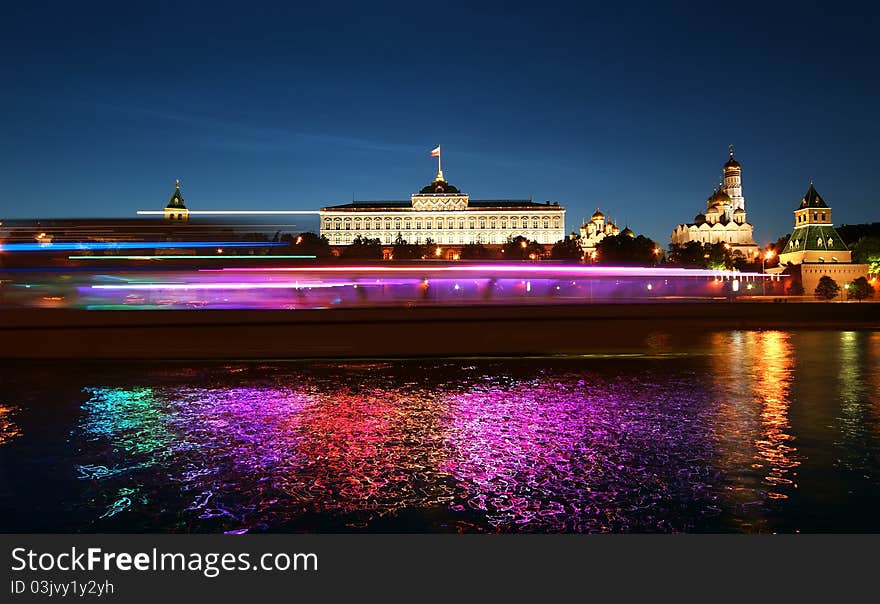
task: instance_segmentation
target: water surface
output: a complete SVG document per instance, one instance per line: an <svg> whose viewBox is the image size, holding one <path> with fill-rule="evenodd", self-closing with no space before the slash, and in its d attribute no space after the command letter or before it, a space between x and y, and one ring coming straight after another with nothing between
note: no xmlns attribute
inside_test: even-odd
<svg viewBox="0 0 880 604"><path fill-rule="evenodd" d="M15 364L0 369L0 528L4 532L265 532L269 531L348 532L876 532L880 524L880 333L820 331L713 332L685 342L669 334L656 333L643 355L554 358L443 359L336 362Z"/></svg>

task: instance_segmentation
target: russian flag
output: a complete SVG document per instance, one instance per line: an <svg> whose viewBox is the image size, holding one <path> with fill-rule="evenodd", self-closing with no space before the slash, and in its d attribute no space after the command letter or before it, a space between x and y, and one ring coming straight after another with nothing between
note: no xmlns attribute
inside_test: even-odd
<svg viewBox="0 0 880 604"><path fill-rule="evenodd" d="M433 157L439 157L440 155L440 145L437 146L437 147L430 152L430 156Z"/></svg>

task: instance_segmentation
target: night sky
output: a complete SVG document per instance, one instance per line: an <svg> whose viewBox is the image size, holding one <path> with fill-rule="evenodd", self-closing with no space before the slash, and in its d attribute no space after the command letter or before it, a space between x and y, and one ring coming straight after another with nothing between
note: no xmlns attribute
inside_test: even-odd
<svg viewBox="0 0 880 604"><path fill-rule="evenodd" d="M717 183L731 142L742 165L746 210L760 244L792 230L792 211L812 180L834 210L835 224L880 221L876 176L880 145L878 63L880 59L880 10L875 2L807 4L719 2L710 7L652 3L652 9L628 3L605 3L628 10L547 3L480 5L435 2L379 3L290 3L275 7L258 3L67 2L6 4L0 17L2 81L0 92L0 218L95 216L132 217L137 209L162 209L178 177L190 209L311 209L358 199L404 199L433 179L437 166L428 151L442 143L446 179L475 198L530 198L566 205L569 232L596 208L666 245L676 223L691 221Z"/></svg>

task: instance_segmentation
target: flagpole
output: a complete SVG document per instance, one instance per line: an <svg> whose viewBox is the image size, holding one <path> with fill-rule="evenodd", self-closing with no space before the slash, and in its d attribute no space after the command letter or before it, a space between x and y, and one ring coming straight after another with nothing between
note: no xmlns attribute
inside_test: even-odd
<svg viewBox="0 0 880 604"><path fill-rule="evenodd" d="M440 147L442 146L438 145L438 176L442 177L442 162L441 158L442 152Z"/></svg>

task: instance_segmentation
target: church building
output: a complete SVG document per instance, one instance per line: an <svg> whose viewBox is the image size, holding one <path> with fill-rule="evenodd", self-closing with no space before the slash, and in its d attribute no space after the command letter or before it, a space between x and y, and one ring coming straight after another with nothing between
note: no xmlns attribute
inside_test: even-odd
<svg viewBox="0 0 880 604"><path fill-rule="evenodd" d="M753 237L753 227L747 220L741 180L742 168L740 163L734 159L734 152L732 144L729 151L729 159L723 166L723 181L719 183L718 187L707 200L705 213L700 213L695 216L693 223L679 224L671 234L671 243L682 245L692 241L711 244L720 243L728 244L733 253L750 260L758 256L759 251Z"/></svg>

